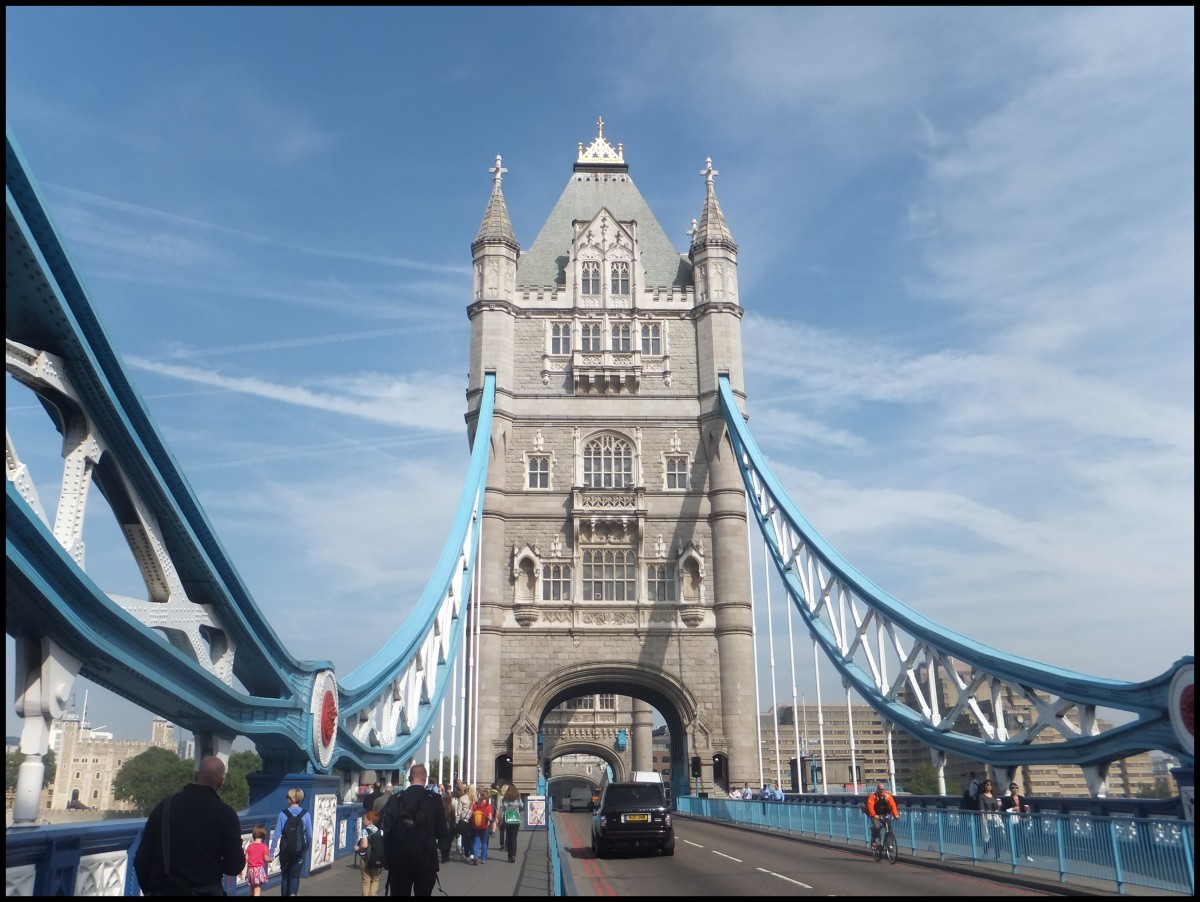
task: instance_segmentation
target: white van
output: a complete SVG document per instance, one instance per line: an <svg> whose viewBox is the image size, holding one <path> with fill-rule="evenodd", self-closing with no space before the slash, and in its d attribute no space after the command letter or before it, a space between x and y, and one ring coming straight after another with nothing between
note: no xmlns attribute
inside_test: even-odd
<svg viewBox="0 0 1200 902"><path fill-rule="evenodd" d="M568 803L568 811L585 810L589 810L592 806L592 789L585 787L581 788L575 788L570 791Z"/></svg>
<svg viewBox="0 0 1200 902"><path fill-rule="evenodd" d="M634 771L630 773L629 782L650 783L664 785L660 773L653 771Z"/></svg>

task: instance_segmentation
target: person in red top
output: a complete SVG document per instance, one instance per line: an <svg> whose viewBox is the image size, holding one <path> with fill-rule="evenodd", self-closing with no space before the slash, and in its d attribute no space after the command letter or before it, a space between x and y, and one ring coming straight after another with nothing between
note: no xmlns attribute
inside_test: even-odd
<svg viewBox="0 0 1200 902"><path fill-rule="evenodd" d="M267 864L273 860L269 854L269 848L266 843L266 828L262 825L256 825L252 832L253 838L251 842L246 848L246 879L249 886L251 896L259 896L263 885L268 881Z"/></svg>
<svg viewBox="0 0 1200 902"><path fill-rule="evenodd" d="M866 805L866 812L872 821L872 828L871 841L872 845L878 840L882 824L881 817L888 814L895 818L899 818L899 812L893 796L886 788L884 783L879 782L876 791L869 796Z"/></svg>

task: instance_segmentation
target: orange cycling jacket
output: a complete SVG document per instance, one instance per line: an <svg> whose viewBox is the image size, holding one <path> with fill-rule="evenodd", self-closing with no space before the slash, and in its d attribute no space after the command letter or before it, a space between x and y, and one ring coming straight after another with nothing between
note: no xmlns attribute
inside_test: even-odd
<svg viewBox="0 0 1200 902"><path fill-rule="evenodd" d="M876 817L889 811L893 817L898 817L898 809L893 796L889 793L885 792L882 802L876 793L871 793L867 801L867 814L872 817ZM877 812L877 807L882 809Z"/></svg>

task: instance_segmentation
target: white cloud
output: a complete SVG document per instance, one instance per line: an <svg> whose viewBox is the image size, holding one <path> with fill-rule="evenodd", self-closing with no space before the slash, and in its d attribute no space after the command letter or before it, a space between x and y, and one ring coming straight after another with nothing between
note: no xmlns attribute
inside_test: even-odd
<svg viewBox="0 0 1200 902"><path fill-rule="evenodd" d="M453 386L454 379L440 374L417 374L399 377L377 374L357 374L328 381L323 389L281 384L256 377L228 376L212 370L183 365L162 363L131 355L125 359L131 367L171 378L212 386L285 403L394 425L448 432L462 431L461 415L456 418L454 411L463 406L461 384Z"/></svg>

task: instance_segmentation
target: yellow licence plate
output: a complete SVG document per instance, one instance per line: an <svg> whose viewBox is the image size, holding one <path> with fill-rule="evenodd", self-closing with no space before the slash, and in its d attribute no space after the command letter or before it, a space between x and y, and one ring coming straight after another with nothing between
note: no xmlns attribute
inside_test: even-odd
<svg viewBox="0 0 1200 902"><path fill-rule="evenodd" d="M625 822L647 822L651 819L648 814L630 814L625 816Z"/></svg>

